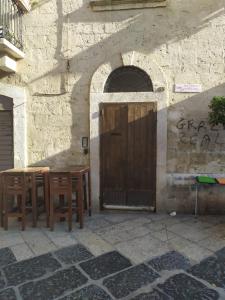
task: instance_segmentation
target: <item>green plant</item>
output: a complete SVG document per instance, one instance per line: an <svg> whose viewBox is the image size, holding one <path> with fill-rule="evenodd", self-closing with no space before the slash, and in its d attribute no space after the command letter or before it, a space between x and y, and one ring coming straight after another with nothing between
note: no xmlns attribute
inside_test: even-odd
<svg viewBox="0 0 225 300"><path fill-rule="evenodd" d="M225 128L225 97L223 96L215 96L211 101L209 107L211 111L209 113L209 123L213 125L223 125Z"/></svg>

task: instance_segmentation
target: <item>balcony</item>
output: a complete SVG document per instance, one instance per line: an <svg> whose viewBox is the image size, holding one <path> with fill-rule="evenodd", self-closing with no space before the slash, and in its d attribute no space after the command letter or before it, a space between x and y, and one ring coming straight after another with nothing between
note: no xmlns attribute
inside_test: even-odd
<svg viewBox="0 0 225 300"><path fill-rule="evenodd" d="M135 9L154 8L159 8L166 7L167 5L167 0L90 0L90 5L93 11L99 11L118 10L126 10Z"/></svg>
<svg viewBox="0 0 225 300"><path fill-rule="evenodd" d="M23 48L22 33L22 16L24 12L29 10L30 6L28 0L0 0L0 69L6 72L16 72L16 60L24 58Z"/></svg>

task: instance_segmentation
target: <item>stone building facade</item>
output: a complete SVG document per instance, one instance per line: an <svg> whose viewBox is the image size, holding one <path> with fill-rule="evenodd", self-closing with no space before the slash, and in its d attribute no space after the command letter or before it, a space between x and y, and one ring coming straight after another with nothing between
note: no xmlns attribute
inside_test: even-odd
<svg viewBox="0 0 225 300"><path fill-rule="evenodd" d="M156 211L193 212L195 200L194 176L198 174L209 174L225 176L225 132L223 128L209 126L207 120L209 103L212 97L225 94L225 7L224 0L161 0L119 1L61 0L34 0L30 11L23 16L23 41L25 58L17 61L17 73L0 72L0 94L14 99L14 142L14 165L41 165L60 166L90 163L92 172L92 190L94 203L98 208L100 179L99 172L100 157L99 142L99 107L100 103L141 102L157 102L156 192ZM135 66L145 71L151 79L153 87L152 92L112 93L104 93L104 87L108 77L113 71L122 66ZM200 212L214 213L224 211L224 190L218 186L199 189ZM82 147L82 137L89 137L89 154Z"/></svg>

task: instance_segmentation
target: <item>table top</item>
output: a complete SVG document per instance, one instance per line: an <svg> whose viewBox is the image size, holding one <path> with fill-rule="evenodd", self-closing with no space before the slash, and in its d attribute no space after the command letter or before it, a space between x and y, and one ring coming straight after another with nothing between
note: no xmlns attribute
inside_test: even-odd
<svg viewBox="0 0 225 300"><path fill-rule="evenodd" d="M40 173L49 171L49 167L26 167L24 168L15 168L2 171L1 173L8 173L6 174L11 173L9 174L16 173L24 173L29 174L36 173Z"/></svg>
<svg viewBox="0 0 225 300"><path fill-rule="evenodd" d="M74 174L77 175L83 174L89 171L90 170L89 166L69 166L65 167L51 167L53 168L47 167L30 167L20 168L16 168L5 170L1 172L2 174L7 173L13 174L14 173L22 173L31 174L36 173L51 172L68 173L68 172L74 175Z"/></svg>
<svg viewBox="0 0 225 300"><path fill-rule="evenodd" d="M69 173L67 172L74 174L83 174L89 171L90 169L90 167L88 166L69 166L65 167L54 167L49 169L49 172L54 172L65 173Z"/></svg>

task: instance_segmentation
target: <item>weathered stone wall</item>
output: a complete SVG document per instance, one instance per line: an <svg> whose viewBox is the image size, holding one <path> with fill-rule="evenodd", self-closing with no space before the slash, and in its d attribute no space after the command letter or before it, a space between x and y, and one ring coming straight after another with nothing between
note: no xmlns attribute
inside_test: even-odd
<svg viewBox="0 0 225 300"><path fill-rule="evenodd" d="M24 40L26 59L20 62L18 74L7 77L0 76L2 82L7 82L27 87L28 95L28 154L29 164L37 164L64 165L74 163L84 163L88 161L81 148L81 136L89 136L89 94L91 78L96 69L102 64L109 63L113 66L122 63L121 53L136 51L143 53L158 64L164 74L168 84L167 90L168 102L168 127L167 172L180 174L197 173L225 173L225 131L221 128L211 128L207 123L208 105L213 95L225 95L225 62L224 51L225 23L224 0L169 0L167 7L151 9L97 12L93 12L89 6L89 0L36 0L31 12L24 17ZM204 91L199 94L182 94L173 92L175 83L200 83ZM167 210L174 209L192 211L192 206L184 209L184 205L177 205L181 196L173 196L175 186L169 179L169 201L165 207Z"/></svg>

